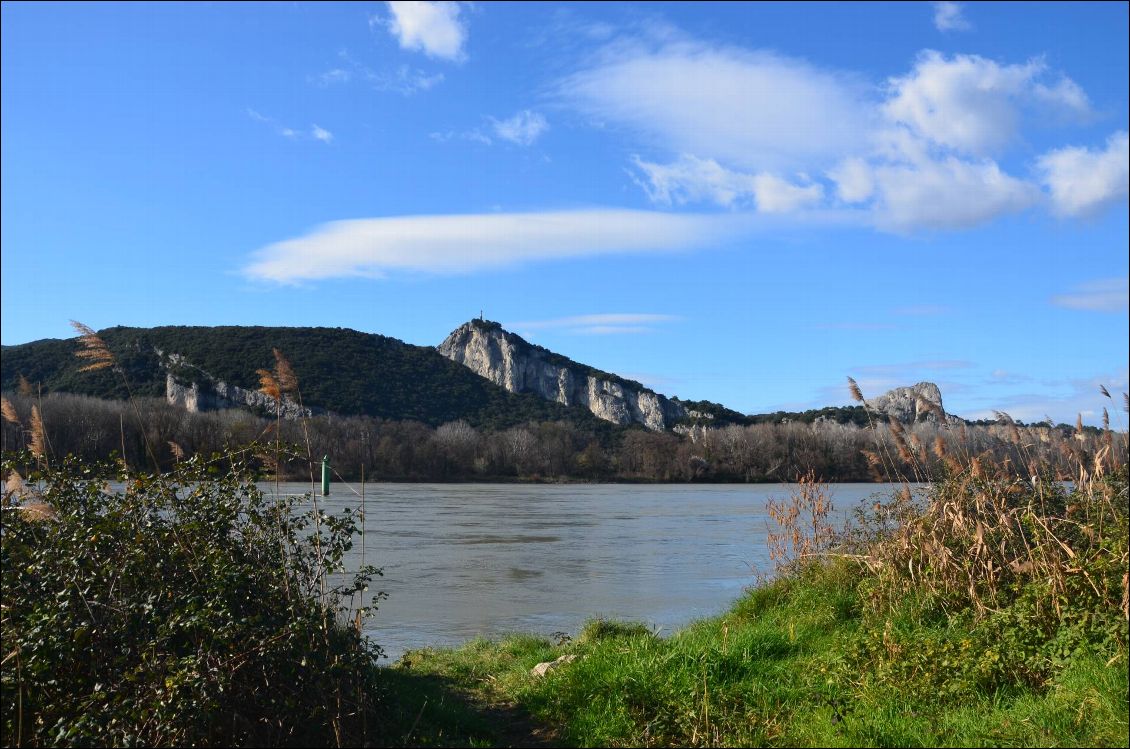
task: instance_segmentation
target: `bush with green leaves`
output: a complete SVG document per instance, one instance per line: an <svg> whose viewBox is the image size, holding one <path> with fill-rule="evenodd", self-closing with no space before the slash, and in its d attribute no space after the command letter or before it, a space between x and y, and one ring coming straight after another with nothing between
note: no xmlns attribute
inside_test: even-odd
<svg viewBox="0 0 1130 749"><path fill-rule="evenodd" d="M363 742L376 725L373 685L380 648L361 634L360 623L371 607L353 606L377 569L365 568L346 584L334 586L357 528L354 515L327 516L309 497L273 497L259 491L241 458L247 451L208 461L193 459L162 475L120 474L115 466L64 462L61 466L31 470L22 482L16 471L34 463L30 455L4 457L3 468L8 481L3 503L2 558L3 610L1 622L3 735L6 745L337 745Z"/></svg>

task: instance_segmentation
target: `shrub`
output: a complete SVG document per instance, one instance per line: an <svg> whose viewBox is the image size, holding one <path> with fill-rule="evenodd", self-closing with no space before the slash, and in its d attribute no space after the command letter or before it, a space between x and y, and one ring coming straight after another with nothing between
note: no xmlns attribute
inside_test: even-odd
<svg viewBox="0 0 1130 749"><path fill-rule="evenodd" d="M360 621L369 610L350 606L377 570L368 567L348 584L325 589L329 576L340 572L356 526L353 517L301 511L302 498L265 496L255 485L241 457L255 451L249 450L209 462L195 458L162 475L124 475L108 464L94 465L68 461L30 474L35 489L23 485L15 468L32 463L30 456L6 456L2 466L9 479L3 502L2 554L3 612L1 622L3 743L23 745L329 745L360 741L375 718L372 687L380 648L360 634Z"/></svg>

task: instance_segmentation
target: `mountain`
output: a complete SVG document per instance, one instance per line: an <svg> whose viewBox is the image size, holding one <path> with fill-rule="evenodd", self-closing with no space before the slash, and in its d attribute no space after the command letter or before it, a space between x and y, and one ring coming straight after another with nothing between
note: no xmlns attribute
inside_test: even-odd
<svg viewBox="0 0 1130 749"><path fill-rule="evenodd" d="M528 393L568 406L582 406L600 419L619 425L641 424L654 431L666 431L691 414L680 402L658 394L639 383L581 364L526 341L516 334L504 330L499 323L478 319L464 324L453 331L437 349L440 354L512 393Z"/></svg>
<svg viewBox="0 0 1130 749"><path fill-rule="evenodd" d="M201 409L245 406L257 411L273 413L273 402L258 393L260 368L270 369L276 364L272 349L278 348L291 363L301 387L303 406L318 411L367 415L396 420L416 420L433 426L462 418L475 427L503 428L528 421L573 421L608 429L586 410L548 401L534 394L511 393L438 354L435 348L407 344L394 338L342 328L222 327L173 326L149 328L114 327L99 331L123 369L134 396L164 397L187 407ZM21 375L47 392L67 392L121 400L129 395L120 376L110 370L82 373L77 370L85 363L75 357L78 339L51 339L0 348L0 388L15 390Z"/></svg>
<svg viewBox="0 0 1130 749"><path fill-rule="evenodd" d="M272 369L276 347L288 358L301 384L302 404L283 401L284 417L320 412L417 421L433 426L461 419L478 428L504 428L530 421L569 421L605 432L618 426L641 425L655 432L672 431L695 438L706 429L736 424L832 421L865 425L876 413L908 423L935 419L934 404L941 413L941 393L933 382L898 388L867 402L870 415L861 406L833 407L805 412L747 416L708 401L687 401L659 394L639 383L602 371L530 343L495 322L477 319L459 326L437 347L414 346L390 337L341 328L205 327L108 328L99 333L114 353L135 396L160 397L193 411L241 407L263 414L274 414L275 401L259 392L258 369ZM75 357L79 339L48 340L0 348L0 388L16 390L21 375L47 392L65 392L110 399L125 399L129 394L120 376L109 370L79 373L84 362Z"/></svg>

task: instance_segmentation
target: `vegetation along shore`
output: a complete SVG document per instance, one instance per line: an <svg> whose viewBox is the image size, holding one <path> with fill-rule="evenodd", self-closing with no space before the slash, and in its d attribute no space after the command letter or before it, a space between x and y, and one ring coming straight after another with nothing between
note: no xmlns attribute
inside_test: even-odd
<svg viewBox="0 0 1130 749"><path fill-rule="evenodd" d="M2 676L4 745L480 746L1125 745L1127 736L1128 560L1128 498L1125 430L1078 431L1057 445L1055 461L1037 429L1000 417L1006 451L983 448L965 423L936 422L932 441L894 420L860 427L862 459L873 472L904 484L895 494L858 513L848 529L833 529L826 487L813 469L797 478L790 499L769 502L776 525L766 536L777 574L755 585L724 614L663 637L640 624L593 620L580 631L472 642L454 650L411 650L391 667L378 667L381 649L363 633L363 621L378 613L380 569L345 569L345 557L363 526L364 505L331 516L312 494L292 498L265 491L253 480L283 464L314 467L316 416L293 420L303 436L290 446L283 438L283 395L301 404L299 381L285 355L275 350L271 366L259 369L259 391L278 405L258 439L211 456L191 455L174 442L170 466L143 420L152 413L128 399L119 424L135 419L146 466L63 457L48 424L56 400L31 394L3 401L3 417L18 438L4 454ZM113 350L97 333L79 325L83 368L112 372L129 384ZM852 395L871 414L856 384Z"/></svg>

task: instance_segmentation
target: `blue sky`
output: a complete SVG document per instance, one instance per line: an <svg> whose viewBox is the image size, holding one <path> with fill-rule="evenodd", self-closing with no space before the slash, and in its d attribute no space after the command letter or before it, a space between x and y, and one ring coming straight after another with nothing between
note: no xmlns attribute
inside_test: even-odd
<svg viewBox="0 0 1130 749"><path fill-rule="evenodd" d="M848 403L845 377L854 376L868 395L926 379L939 383L948 410L974 418L1002 409L1026 421L1098 421L1101 383L1116 394L1128 389L1128 7L1126 3L662 4L423 3L79 4L6 3L2 7L2 343L72 336L68 319L92 325L338 325L432 346L480 311L538 344L683 398L715 400L747 413Z"/></svg>

